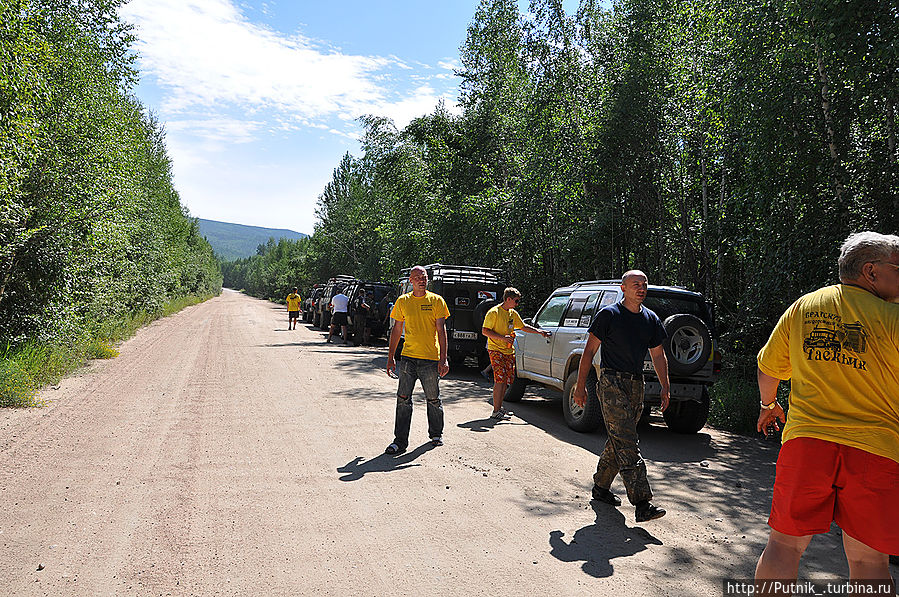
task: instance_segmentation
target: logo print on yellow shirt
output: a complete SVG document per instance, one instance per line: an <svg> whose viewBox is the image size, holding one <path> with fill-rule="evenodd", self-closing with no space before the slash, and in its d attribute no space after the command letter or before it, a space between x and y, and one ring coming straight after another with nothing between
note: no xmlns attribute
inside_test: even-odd
<svg viewBox="0 0 899 597"><path fill-rule="evenodd" d="M839 317L831 314L826 318L821 317L820 313L807 313L805 323L814 326L806 335L803 341L803 350L807 356L808 360L821 361L830 361L849 366L862 370L867 370L865 361L846 353L850 352L859 355L866 353L868 334L863 325L858 321L852 324L846 324L839 321ZM813 315L818 317L809 317Z"/></svg>

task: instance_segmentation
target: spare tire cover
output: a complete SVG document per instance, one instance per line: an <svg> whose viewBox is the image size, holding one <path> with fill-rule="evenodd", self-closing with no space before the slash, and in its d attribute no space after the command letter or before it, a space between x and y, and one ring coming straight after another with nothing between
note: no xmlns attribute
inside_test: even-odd
<svg viewBox="0 0 899 597"><path fill-rule="evenodd" d="M712 341L707 325L699 318L690 314L675 314L668 318L662 323L668 335L663 344L664 349L668 360L670 372L675 375L689 375L701 369L707 362L712 349Z"/></svg>
<svg viewBox="0 0 899 597"><path fill-rule="evenodd" d="M483 326L483 322L487 312L488 311L499 303L499 301L492 299L486 299L479 303L476 307L473 314L472 321L475 326L475 330L480 335L482 335L481 331Z"/></svg>

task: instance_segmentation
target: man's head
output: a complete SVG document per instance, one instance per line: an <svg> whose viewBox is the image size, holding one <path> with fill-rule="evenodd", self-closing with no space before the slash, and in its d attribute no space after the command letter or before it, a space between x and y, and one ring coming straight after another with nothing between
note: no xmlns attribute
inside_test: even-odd
<svg viewBox="0 0 899 597"><path fill-rule="evenodd" d="M411 268L409 276L409 280L413 288L413 291L417 293L422 293L427 290L428 278L427 270L423 267L418 265Z"/></svg>
<svg viewBox="0 0 899 597"><path fill-rule="evenodd" d="M622 282L621 287L624 294L625 301L631 303L642 304L645 298L648 285L648 279L645 273L640 270L633 269L626 272L622 275Z"/></svg>
<svg viewBox="0 0 899 597"><path fill-rule="evenodd" d="M841 282L857 285L887 301L899 303L899 235L885 235L870 231L864 231L849 236L841 247L838 263Z"/></svg>
<svg viewBox="0 0 899 597"><path fill-rule="evenodd" d="M293 293L296 294L298 291L298 287L294 287L293 289Z"/></svg>
<svg viewBox="0 0 899 597"><path fill-rule="evenodd" d="M504 290L503 297L503 303L511 302L517 305L522 295L520 291L513 287L508 287Z"/></svg>

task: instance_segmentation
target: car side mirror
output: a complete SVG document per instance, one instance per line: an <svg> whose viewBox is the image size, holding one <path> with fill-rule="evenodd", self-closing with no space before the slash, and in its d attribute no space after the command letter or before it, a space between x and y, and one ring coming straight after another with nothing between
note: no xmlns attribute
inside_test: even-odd
<svg viewBox="0 0 899 597"><path fill-rule="evenodd" d="M533 319L531 318L526 318L522 321L527 325L530 325L534 327L539 327L539 325L534 326Z"/></svg>

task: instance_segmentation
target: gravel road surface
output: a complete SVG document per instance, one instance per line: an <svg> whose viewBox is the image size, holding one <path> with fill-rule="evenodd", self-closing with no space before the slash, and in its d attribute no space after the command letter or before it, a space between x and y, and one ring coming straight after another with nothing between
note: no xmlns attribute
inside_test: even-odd
<svg viewBox="0 0 899 597"><path fill-rule="evenodd" d="M777 443L707 429L692 437L670 434L658 416L640 437L657 503L668 509L667 517L638 525L628 504L619 508L590 502L591 476L606 435L578 434L565 427L559 402L549 392L529 392L509 422L490 422L490 386L472 367L455 370L440 383L446 418L445 446L433 449L427 441L424 402L417 387L410 451L396 458L382 453L392 438L396 382L385 375L386 346L350 347L326 344L322 333L305 324L290 332L284 307L225 290L221 296L150 325L120 347L120 357L95 363L42 393L44 408L0 411L0 594L19 595L704 595L723 595L723 578L749 578L764 542ZM800 573L804 578L835 579L847 576L837 529L813 542ZM625 497L619 479L612 490Z"/></svg>

